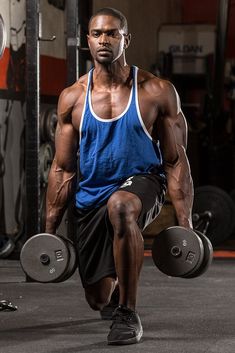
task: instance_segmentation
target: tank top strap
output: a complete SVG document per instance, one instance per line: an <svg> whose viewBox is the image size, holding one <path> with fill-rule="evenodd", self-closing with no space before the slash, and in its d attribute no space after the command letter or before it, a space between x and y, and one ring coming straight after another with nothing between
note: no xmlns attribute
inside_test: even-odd
<svg viewBox="0 0 235 353"><path fill-rule="evenodd" d="M87 87L85 101L85 106L88 106L89 108L89 95L91 90L91 86L93 78L93 75L94 67L88 72L88 76Z"/></svg>
<svg viewBox="0 0 235 353"><path fill-rule="evenodd" d="M136 104L138 101L138 89L137 91L138 85L137 81L138 67L136 66L132 65L132 71L133 85L132 89L133 93L132 96L132 100L131 104L136 106Z"/></svg>

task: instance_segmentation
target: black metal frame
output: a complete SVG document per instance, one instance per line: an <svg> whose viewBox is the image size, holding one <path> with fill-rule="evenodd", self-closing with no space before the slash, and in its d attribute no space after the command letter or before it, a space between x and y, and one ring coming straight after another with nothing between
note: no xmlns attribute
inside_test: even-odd
<svg viewBox="0 0 235 353"><path fill-rule="evenodd" d="M219 3L217 13L216 41L215 55L214 74L213 96L214 108L214 118L216 119L220 118L223 107L224 78L225 60L225 54L227 42L228 26L229 15L230 5L231 0L219 0Z"/></svg>
<svg viewBox="0 0 235 353"><path fill-rule="evenodd" d="M26 129L25 152L26 194L26 202L25 209L26 213L25 228L27 238L41 231L40 230L40 180L39 157L40 138L39 135L39 116L40 94L39 78L40 74L39 57L39 0L26 0Z"/></svg>
<svg viewBox="0 0 235 353"><path fill-rule="evenodd" d="M75 82L81 75L85 74L86 66L86 61L87 55L89 55L87 50L81 49L87 47L86 37L88 20L90 16L92 3L91 0L85 2L81 0L67 0L66 5L66 21L67 43L67 85L69 86ZM73 205L68 208L67 217L68 221L67 226L67 232L69 237L75 234L76 230L76 222L74 218L72 209Z"/></svg>
<svg viewBox="0 0 235 353"><path fill-rule="evenodd" d="M92 1L90 0L85 1L81 0L67 0L66 5L66 21L67 43L67 84L68 86L72 84L82 75L86 73L86 62L87 58L90 58L89 49L88 51L86 37L89 18L91 14L92 5Z"/></svg>

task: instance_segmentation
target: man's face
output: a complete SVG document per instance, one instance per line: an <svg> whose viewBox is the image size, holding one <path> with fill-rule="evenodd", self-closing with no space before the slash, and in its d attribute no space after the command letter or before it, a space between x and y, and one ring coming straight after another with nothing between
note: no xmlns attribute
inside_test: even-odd
<svg viewBox="0 0 235 353"><path fill-rule="evenodd" d="M109 15L98 15L94 17L90 23L89 29L88 42L91 54L95 61L102 64L109 64L115 61L122 55L123 51L127 46L129 42L128 36L126 36L124 32L120 27L120 23L119 19Z"/></svg>

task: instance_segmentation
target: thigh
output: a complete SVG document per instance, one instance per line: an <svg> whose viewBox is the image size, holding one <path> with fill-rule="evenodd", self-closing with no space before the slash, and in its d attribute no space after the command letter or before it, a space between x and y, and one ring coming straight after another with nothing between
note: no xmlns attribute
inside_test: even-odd
<svg viewBox="0 0 235 353"><path fill-rule="evenodd" d="M113 254L113 232L107 214L107 208L105 204L103 206L87 211L76 209L77 225L77 231L76 242L78 254L78 264L81 280L84 288L97 283L103 278L116 276Z"/></svg>
<svg viewBox="0 0 235 353"><path fill-rule="evenodd" d="M141 230L144 230L158 215L164 202L166 189L166 185L165 180L160 176L153 174L145 174L143 175L138 175L129 177L120 187L118 190L126 191L135 194L140 200L142 205L142 209L138 220L138 224Z"/></svg>

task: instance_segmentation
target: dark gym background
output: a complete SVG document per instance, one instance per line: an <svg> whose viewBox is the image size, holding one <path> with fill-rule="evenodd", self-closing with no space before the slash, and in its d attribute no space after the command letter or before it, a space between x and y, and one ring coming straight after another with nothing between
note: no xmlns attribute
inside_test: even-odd
<svg viewBox="0 0 235 353"><path fill-rule="evenodd" d="M91 311L85 301L82 287L77 272L65 282L44 284L28 282L20 266L19 255L25 241L34 234L44 230L45 214L45 196L48 174L54 151L54 134L56 123L56 105L61 91L90 69L91 63L86 40L88 19L96 9L106 6L114 7L122 11L128 18L132 41L127 53L127 61L173 82L179 93L189 129L188 154L195 186L194 222L201 213L203 230L214 246L212 265L204 275L194 279L171 278L159 272L153 264L151 256L151 243L160 230L176 223L173 207L168 196L159 218L144 232L145 256L138 294L138 309L144 326L144 337L141 344L123 348L115 347L118 352L199 353L234 353L234 317L235 196L235 0L31 0L0 0L0 301L7 299L17 306L17 311L0 310L0 353L41 353L114 352L105 344L110 322L101 322L98 312ZM60 232L69 236L75 232L73 218L68 209L60 227Z"/></svg>
<svg viewBox="0 0 235 353"><path fill-rule="evenodd" d="M108 0L96 0L92 1L72 0L11 1L1 0L0 11L5 26L6 46L0 60L0 160L1 166L0 183L1 247L0 258L17 257L26 239L44 228L45 214L45 194L47 183L47 177L54 151L54 131L56 124L56 106L59 94L63 88L75 81L78 77L87 72L92 65L87 47L86 37L88 20L93 11L104 6L113 6L125 13L129 21L129 30L132 34L132 43L127 52L128 62L168 79L174 83L181 97L183 111L186 117L189 129L188 152L195 188L206 185L218 187L222 192L215 197L217 220L216 232L221 234L221 238L213 244L222 249L233 249L234 211L230 202L227 213L223 206L228 193L233 201L235 192L234 124L235 114L234 104L235 36L235 2L227 0L209 0L201 1L183 0L149 1L133 0L126 1ZM159 220L145 231L146 250L151 246L152 239L163 227L175 224L174 212L168 199ZM63 232L73 233L73 223L68 211L61 225ZM204 194L203 203L210 195Z"/></svg>

